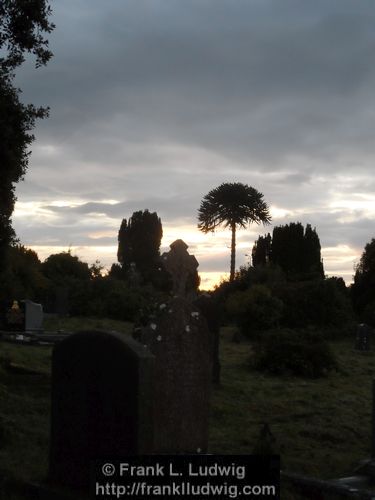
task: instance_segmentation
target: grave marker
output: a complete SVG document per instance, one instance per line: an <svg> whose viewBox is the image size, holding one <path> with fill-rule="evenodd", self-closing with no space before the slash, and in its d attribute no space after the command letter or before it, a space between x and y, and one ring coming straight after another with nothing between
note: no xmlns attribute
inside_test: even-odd
<svg viewBox="0 0 375 500"><path fill-rule="evenodd" d="M53 351L52 370L51 436L49 477L52 482L73 487L87 487L90 479L90 466L93 460L101 460L107 457L120 458L125 456L152 453L153 449L152 401L153 357L144 347L126 335L112 332L94 331L84 331L72 335L56 346Z"/></svg>
<svg viewBox="0 0 375 500"><path fill-rule="evenodd" d="M198 265L195 257L188 254L186 244L180 239L171 244L171 251L162 255L164 267L171 276L173 283L173 297L159 306L157 314L149 320L148 325L141 329L140 336L141 342L149 347L155 358L155 453L206 453L208 442L208 427L209 399L211 382L212 344L210 333L205 320L197 307L192 304L193 290L192 286Z"/></svg>

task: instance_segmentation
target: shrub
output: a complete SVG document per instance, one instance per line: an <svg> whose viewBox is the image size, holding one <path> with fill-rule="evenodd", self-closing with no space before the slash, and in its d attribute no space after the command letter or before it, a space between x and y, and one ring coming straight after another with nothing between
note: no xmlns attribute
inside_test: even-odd
<svg viewBox="0 0 375 500"><path fill-rule="evenodd" d="M144 287L131 287L124 281L107 277L94 279L91 285L91 295L89 303L88 314L100 317L105 317L117 320L128 321L134 321L142 308L149 299L149 291Z"/></svg>
<svg viewBox="0 0 375 500"><path fill-rule="evenodd" d="M348 295L335 278L331 278L323 280L319 280L296 283L287 283L280 286L275 291L275 295L282 299L284 307L281 323L282 327L293 328L305 328L306 326L325 327L341 330L353 321L354 316Z"/></svg>
<svg viewBox="0 0 375 500"><path fill-rule="evenodd" d="M268 333L260 343L255 348L255 353L253 359L254 368L259 370L266 371L276 374L289 374L306 377L313 378L321 377L329 371L333 369L337 369L337 363L333 353L329 345L318 333L310 330L300 331L285 329L280 329Z"/></svg>
<svg viewBox="0 0 375 500"><path fill-rule="evenodd" d="M247 290L236 292L229 297L227 301L227 309L229 313L234 319L242 334L248 337L255 337L259 331L265 330L274 327L278 322L281 316L283 306L282 301L272 295L269 289L263 285L255 285Z"/></svg>

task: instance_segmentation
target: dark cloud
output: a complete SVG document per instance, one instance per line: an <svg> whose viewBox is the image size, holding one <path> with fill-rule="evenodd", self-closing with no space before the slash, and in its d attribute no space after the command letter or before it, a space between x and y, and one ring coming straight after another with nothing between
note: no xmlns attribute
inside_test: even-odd
<svg viewBox="0 0 375 500"><path fill-rule="evenodd" d="M202 198L209 190L226 181L244 182L261 190L270 204L287 212L273 222L286 223L292 219L310 222L319 227L323 245L348 244L358 247L371 237L370 214L362 213L349 223L337 222L352 213L332 214L332 204L340 195L352 200L353 193L372 195L375 187L371 177L375 155L375 70L375 13L372 0L340 0L304 2L297 0L190 0L186 2L171 0L152 0L103 1L63 0L53 5L56 29L50 38L55 57L46 68L36 71L27 64L17 78L27 101L51 105L51 117L38 125L29 172L17 191L19 201L39 201L52 216L56 226L78 228L70 236L82 245L86 239L86 219L102 217L97 223L113 229L123 217L129 217L133 211L147 208L158 213L166 224L196 224L196 212ZM16 228L22 238L31 238L38 221L26 227L17 217ZM57 207L51 203L57 200L70 200L73 207Z"/></svg>
<svg viewBox="0 0 375 500"><path fill-rule="evenodd" d="M348 0L337 2L314 2L314 7L292 1L236 2L222 1L177 3L166 0L150 5L149 1L125 2L91 2L89 16L84 4L65 1L55 7L57 29L54 35L55 59L41 75L26 71L25 94L35 100L51 103L52 115L48 124L42 125L43 135L56 144L69 143L77 157L91 161L103 155L119 143L160 140L207 147L225 155L262 161L267 168L275 168L274 160L284 163L293 155L324 159L351 153L359 152L364 148L374 152L371 130L367 127L373 120L369 98L373 93L374 77L373 51L375 46L375 13L371 2L362 1L360 9ZM110 162L116 157L116 151L112 151Z"/></svg>

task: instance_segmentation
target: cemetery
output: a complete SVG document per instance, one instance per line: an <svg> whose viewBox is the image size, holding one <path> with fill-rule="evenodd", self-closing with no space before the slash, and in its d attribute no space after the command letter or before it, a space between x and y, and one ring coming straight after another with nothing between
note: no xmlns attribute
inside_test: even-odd
<svg viewBox="0 0 375 500"><path fill-rule="evenodd" d="M275 480L277 497L286 500L375 499L375 239L371 229L375 215L373 171L373 91L374 12L372 2L238 2L210 0L203 2L53 2L47 0L0 0L0 500L86 500L90 498L147 497L145 488L110 488L117 461L125 460L125 470L142 475L163 476L163 469L177 471L188 456L190 476L220 475L247 481L245 462L252 463L260 481ZM236 498L229 479L217 497ZM137 204L157 210L170 225L164 234L159 214ZM180 498L197 498L188 487ZM264 489L250 498L270 498ZM92 481L100 471L107 483ZM221 228L223 236L207 239ZM263 235L257 228L273 226ZM47 126L35 126L48 117ZM262 186L263 193L247 182Z"/></svg>
<svg viewBox="0 0 375 500"><path fill-rule="evenodd" d="M218 327L211 305L211 299L203 296L197 300L193 285L198 263L182 240L177 240L161 258L170 279L170 292L162 296L135 322L43 315L40 304L11 300L2 332L0 364L0 452L1 488L9 499L32 498L86 498L90 477L90 463L99 457L162 454L277 454L281 460L281 498L372 498L375 441L372 379L375 355L371 348L372 329L362 323L342 337L330 340L325 344L335 357L335 368L317 376L300 376L288 371L281 373L259 369L254 363L258 341L238 334L238 327L231 325Z"/></svg>

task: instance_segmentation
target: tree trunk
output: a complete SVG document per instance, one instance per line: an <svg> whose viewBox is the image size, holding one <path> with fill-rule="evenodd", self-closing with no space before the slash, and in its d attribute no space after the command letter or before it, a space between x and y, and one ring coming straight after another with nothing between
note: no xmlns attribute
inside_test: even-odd
<svg viewBox="0 0 375 500"><path fill-rule="evenodd" d="M236 226L235 224L231 224L232 235L231 244L231 254L230 275L230 281L231 283L234 279L235 271L235 264L236 244Z"/></svg>

